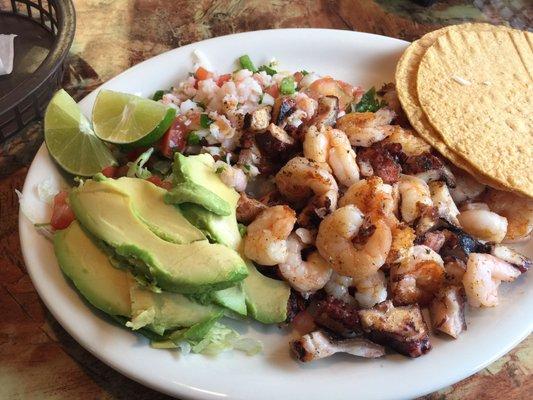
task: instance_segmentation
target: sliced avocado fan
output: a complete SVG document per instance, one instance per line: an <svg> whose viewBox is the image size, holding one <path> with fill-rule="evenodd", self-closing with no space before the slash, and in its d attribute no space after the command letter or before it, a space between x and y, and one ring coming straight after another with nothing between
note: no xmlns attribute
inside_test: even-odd
<svg viewBox="0 0 533 400"><path fill-rule="evenodd" d="M69 199L77 220L93 235L113 248L118 255L139 261L129 264L136 274L144 275L155 285L166 291L188 294L195 294L228 288L243 280L248 274L246 265L237 252L225 246L210 243L206 240L199 240L185 244L178 244L166 241L156 234L145 221L146 215L141 219L135 202L145 200L152 203L151 213L158 214L160 208L166 217L169 206L161 200L153 202L148 191L138 196L131 186L126 189L115 183L120 180L107 179L98 181L89 180L79 187L71 191ZM136 184L141 181L148 185L153 185L146 181L136 180Z"/></svg>
<svg viewBox="0 0 533 400"><path fill-rule="evenodd" d="M212 156L208 154L202 154L194 156L185 156L176 152L173 168L174 177L177 187L187 182L191 182L198 186L204 186L208 190L231 205L232 213L228 216L221 216L211 212L200 204L184 203L180 207L185 217L194 225L203 231L212 241L223 244L237 251L241 248L241 239L235 213L239 195L234 189L225 185L215 171L215 162ZM236 309L229 306L239 304L241 308L244 301L246 305L247 313L257 320L267 324L284 322L287 317L287 307L290 294L290 287L286 282L273 279L263 275L256 268L252 261L246 259L242 256L246 263L249 275L240 284L242 292L238 292L237 289L231 288L221 292L216 292L216 296L225 296L221 298L214 297L213 301L231 309Z"/></svg>
<svg viewBox="0 0 533 400"><path fill-rule="evenodd" d="M63 272L74 284L80 293L90 304L126 325L136 329L144 328L159 335L178 328L189 327L222 314L221 308L213 305L202 305L192 301L185 296L175 293L155 293L139 286L128 271L113 267L104 251L96 244L95 240L74 221L68 228L57 232L54 237L54 249L60 267ZM131 318L131 322L125 323Z"/></svg>

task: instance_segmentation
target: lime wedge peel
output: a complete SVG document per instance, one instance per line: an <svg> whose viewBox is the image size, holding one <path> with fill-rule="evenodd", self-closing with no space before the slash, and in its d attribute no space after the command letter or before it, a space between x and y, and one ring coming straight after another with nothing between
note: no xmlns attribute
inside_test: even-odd
<svg viewBox="0 0 533 400"><path fill-rule="evenodd" d="M75 101L61 88L52 98L46 110L44 120L44 133L46 145L51 156L64 170L71 174L85 177L92 176L107 166L116 165L116 161L108 147L94 134L87 119L81 112Z"/></svg>
<svg viewBox="0 0 533 400"><path fill-rule="evenodd" d="M106 90L101 90L97 96L93 109L92 117L95 134L102 140L116 144L132 147L148 146L160 139L173 122L176 113L175 109L155 101L130 94Z"/></svg>

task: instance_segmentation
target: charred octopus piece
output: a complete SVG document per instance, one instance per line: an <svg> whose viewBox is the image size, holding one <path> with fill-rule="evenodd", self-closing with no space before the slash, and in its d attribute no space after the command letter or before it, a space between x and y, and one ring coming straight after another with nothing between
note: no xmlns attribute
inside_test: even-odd
<svg viewBox="0 0 533 400"><path fill-rule="evenodd" d="M272 112L272 122L276 125L283 127L286 123L287 118L295 111L295 99L291 97L281 96L283 97L278 97L275 101Z"/></svg>
<svg viewBox="0 0 533 400"><path fill-rule="evenodd" d="M318 107L317 114L312 120L310 124L316 126L319 130L323 127L335 125L339 111L339 99L334 96L323 96L318 99Z"/></svg>
<svg viewBox="0 0 533 400"><path fill-rule="evenodd" d="M240 197L237 204L236 215L237 221L241 223L248 224L252 222L267 206L259 201L255 199L249 197L244 193L240 193Z"/></svg>
<svg viewBox="0 0 533 400"><path fill-rule="evenodd" d="M430 305L430 312L432 323L434 328L455 338L457 338L461 332L467 329L464 312L466 298L463 287L458 286L445 286L436 295Z"/></svg>
<svg viewBox="0 0 533 400"><path fill-rule="evenodd" d="M318 296L312 299L307 310L313 317L316 323L330 330L343 337L348 338L363 334L359 320L358 311L356 307L333 297L334 296L328 296L321 298Z"/></svg>
<svg viewBox="0 0 533 400"><path fill-rule="evenodd" d="M363 175L376 175L382 179L384 183L393 184L399 180L402 170L400 165L395 159L394 155L385 147L378 145L373 145L372 147L362 148L357 154L357 161Z"/></svg>
<svg viewBox="0 0 533 400"><path fill-rule="evenodd" d="M424 153L419 155L407 157L402 166L404 173L417 176L427 182L437 181L441 180L445 182L447 186L454 188L456 185L456 181L455 177L449 168L445 166L439 158L430 153Z"/></svg>
<svg viewBox="0 0 533 400"><path fill-rule="evenodd" d="M244 119L244 128L249 130L253 132L259 133L264 132L267 128L270 122L271 116L271 112L272 108L270 106L266 106L257 109L253 112L246 115Z"/></svg>
<svg viewBox="0 0 533 400"><path fill-rule="evenodd" d="M265 132L256 135L256 142L262 153L266 155L268 158L278 160L288 160L295 152L297 143L294 138L289 135L286 131L275 124L271 123L267 128Z"/></svg>
<svg viewBox="0 0 533 400"><path fill-rule="evenodd" d="M409 357L418 357L428 352L431 348L427 326L422 316L421 310L418 305L414 305L398 307L394 307L390 299L377 305L371 309L358 310L361 324L369 339L377 343L390 347L400 353Z"/></svg>
<svg viewBox="0 0 533 400"><path fill-rule="evenodd" d="M385 351L383 347L364 338L340 339L334 337L320 330L304 335L300 339L293 341L290 345L292 350L298 360L304 362L308 362L328 357L336 353L346 353L361 357L370 358L377 358L385 355Z"/></svg>

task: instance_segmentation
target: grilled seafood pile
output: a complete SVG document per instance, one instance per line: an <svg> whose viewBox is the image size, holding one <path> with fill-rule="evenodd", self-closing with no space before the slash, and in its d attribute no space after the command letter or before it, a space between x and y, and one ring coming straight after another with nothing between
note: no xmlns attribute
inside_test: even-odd
<svg viewBox="0 0 533 400"><path fill-rule="evenodd" d="M386 100L370 111L352 106L365 100L360 89L328 77L316 80L296 95L279 95L272 105L261 106L245 115L239 144L226 154L223 181L241 193L236 219L247 226L243 253L261 268L262 272L288 282L294 291L288 312L295 324L305 325L302 336L290 344L297 359L306 362L343 352L363 357L383 356L385 346L409 357L419 357L431 349L429 329L456 339L467 327L464 307L492 307L498 305L498 288L502 282L513 282L529 269L532 262L505 245L529 240L533 229L533 200L484 186L462 171L449 164L410 128L397 99L394 85L388 83L378 93ZM243 185L241 174L226 172L242 169L247 171ZM426 322L422 314L423 307L429 309L430 321Z"/></svg>

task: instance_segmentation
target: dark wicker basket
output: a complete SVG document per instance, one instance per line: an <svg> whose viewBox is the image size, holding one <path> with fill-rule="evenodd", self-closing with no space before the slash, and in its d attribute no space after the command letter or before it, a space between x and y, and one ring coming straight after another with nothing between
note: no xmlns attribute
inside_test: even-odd
<svg viewBox="0 0 533 400"><path fill-rule="evenodd" d="M39 0L35 1L23 0L0 0L0 33L15 33L19 35L15 40L15 57L13 74L0 76L0 144L4 144L29 128L36 120L40 120L47 105L52 95L60 85L64 70L64 62L74 37L75 29L75 11L71 0Z"/></svg>

